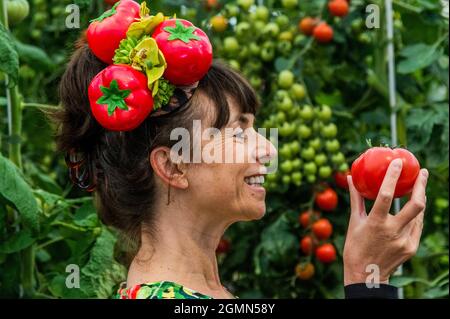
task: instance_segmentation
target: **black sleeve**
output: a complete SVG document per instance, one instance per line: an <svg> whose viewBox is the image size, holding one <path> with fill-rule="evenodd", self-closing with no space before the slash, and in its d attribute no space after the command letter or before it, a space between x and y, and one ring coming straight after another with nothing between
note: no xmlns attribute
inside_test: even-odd
<svg viewBox="0 0 450 319"><path fill-rule="evenodd" d="M344 287L345 299L398 299L398 288L391 285L385 284L380 284L378 288L368 288L365 283L359 283L355 284L351 284Z"/></svg>

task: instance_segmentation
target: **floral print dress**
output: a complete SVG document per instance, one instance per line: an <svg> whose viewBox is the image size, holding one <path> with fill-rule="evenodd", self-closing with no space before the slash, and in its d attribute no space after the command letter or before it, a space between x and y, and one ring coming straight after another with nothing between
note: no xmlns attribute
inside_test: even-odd
<svg viewBox="0 0 450 319"><path fill-rule="evenodd" d="M167 281L158 282L143 284L128 288L126 288L126 283L122 284L116 295L115 294L114 299L213 299L213 298L200 293L173 282Z"/></svg>

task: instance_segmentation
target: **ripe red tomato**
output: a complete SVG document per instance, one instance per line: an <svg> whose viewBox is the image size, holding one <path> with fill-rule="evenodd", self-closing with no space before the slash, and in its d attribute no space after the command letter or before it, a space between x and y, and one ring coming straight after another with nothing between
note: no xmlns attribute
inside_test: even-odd
<svg viewBox="0 0 450 319"><path fill-rule="evenodd" d="M328 7L331 14L331 15L341 17L343 17L347 15L349 11L349 5L347 1L345 0L333 0L329 2Z"/></svg>
<svg viewBox="0 0 450 319"><path fill-rule="evenodd" d="M334 34L332 27L327 24L326 22L323 22L314 28L313 35L316 40L321 43L326 43L330 42L333 38Z"/></svg>
<svg viewBox="0 0 450 319"><path fill-rule="evenodd" d="M327 243L318 247L315 252L316 257L320 262L325 263L331 263L336 260L336 251L333 245L329 243Z"/></svg>
<svg viewBox="0 0 450 319"><path fill-rule="evenodd" d="M333 229L332 225L328 219L324 218L322 218L315 222L312 226L312 230L315 235L319 240L323 240L327 239L332 235Z"/></svg>
<svg viewBox="0 0 450 319"><path fill-rule="evenodd" d="M318 19L310 17L305 17L300 21L298 26L301 32L306 35L312 35L315 28L318 22Z"/></svg>
<svg viewBox="0 0 450 319"><path fill-rule="evenodd" d="M334 174L334 178L337 186L344 189L349 189L348 181L347 180L347 176L351 174L350 171L351 170L348 170L344 172L337 172Z"/></svg>
<svg viewBox="0 0 450 319"><path fill-rule="evenodd" d="M299 221L300 225L304 228L307 228L311 223L311 217L313 217L312 215L314 214L314 218L318 218L320 215L320 213L316 211L308 211L310 210L302 212L299 216Z"/></svg>
<svg viewBox="0 0 450 319"><path fill-rule="evenodd" d="M223 254L229 252L230 248L230 241L224 238L220 238L222 239L220 240L217 248L216 249L216 253L219 254Z"/></svg>
<svg viewBox="0 0 450 319"><path fill-rule="evenodd" d="M300 244L300 248L302 252L306 255L310 255L313 252L315 244L314 246L314 243L313 238L310 236L308 235L301 239Z"/></svg>
<svg viewBox="0 0 450 319"><path fill-rule="evenodd" d="M93 21L89 26L87 30L87 40L91 50L99 59L108 64L112 64L115 51L119 46L122 39L126 38L126 33L129 26L139 17L140 6L137 2L130 0L121 0L114 5L111 9L105 12L98 18Z"/></svg>
<svg viewBox="0 0 450 319"><path fill-rule="evenodd" d="M391 161L398 158L402 159L403 165L401 174L397 183L394 196L395 198L402 197L411 192L420 170L420 165L417 159L412 153L405 149L400 148L392 149L388 147L374 147L369 149L353 162L351 170L352 179L355 186L359 193L364 197L371 200L376 199L389 165Z"/></svg>
<svg viewBox="0 0 450 319"><path fill-rule="evenodd" d="M318 207L322 210L326 211L330 211L334 210L337 206L338 202L338 196L337 194L332 188L328 187L323 191L316 194L315 202Z"/></svg>
<svg viewBox="0 0 450 319"><path fill-rule="evenodd" d="M190 85L200 80L208 71L212 63L213 55L212 46L207 35L200 29L194 26L191 22L181 19L170 19L161 23L155 30L152 36L156 41L167 62L168 66L163 76L174 85Z"/></svg>
<svg viewBox="0 0 450 319"><path fill-rule="evenodd" d="M146 75L138 71L127 65L110 65L95 76L91 82L88 91L89 98L92 114L101 125L107 129L114 131L127 131L132 130L141 124L153 109L153 100L152 93L148 88Z"/></svg>

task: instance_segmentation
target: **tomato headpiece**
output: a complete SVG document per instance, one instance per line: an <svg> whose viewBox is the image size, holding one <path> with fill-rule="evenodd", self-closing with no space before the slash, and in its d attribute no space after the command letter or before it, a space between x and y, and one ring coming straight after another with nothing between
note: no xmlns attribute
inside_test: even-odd
<svg viewBox="0 0 450 319"><path fill-rule="evenodd" d="M93 54L109 66L96 75L90 84L88 92L92 114L104 128L114 131L129 131L135 129L149 116L155 117L171 113L187 103L192 96L200 81L206 74L211 66L213 58L212 46L206 33L186 20L168 17L159 12L152 16L144 1L141 5L132 0L120 0L109 10L96 19L92 20L87 31L87 40Z"/></svg>

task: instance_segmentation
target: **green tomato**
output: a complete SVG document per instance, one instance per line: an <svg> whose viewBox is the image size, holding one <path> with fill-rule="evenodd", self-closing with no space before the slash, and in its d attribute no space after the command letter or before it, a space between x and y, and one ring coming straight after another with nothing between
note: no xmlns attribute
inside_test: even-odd
<svg viewBox="0 0 450 319"><path fill-rule="evenodd" d="M239 7L230 3L225 5L225 15L227 18L236 17L239 13Z"/></svg>
<svg viewBox="0 0 450 319"><path fill-rule="evenodd" d="M282 111L289 112L293 107L293 103L290 97L285 97L282 101L277 103L278 109Z"/></svg>
<svg viewBox="0 0 450 319"><path fill-rule="evenodd" d="M301 157L306 160L313 160L316 154L314 148L310 147L303 149L301 153Z"/></svg>
<svg viewBox="0 0 450 319"><path fill-rule="evenodd" d="M285 144L284 144L279 151L280 154L282 158L286 160L291 158L292 157L292 153L290 148L289 145Z"/></svg>
<svg viewBox="0 0 450 319"><path fill-rule="evenodd" d="M300 84L296 83L294 83L291 88L290 91L291 97L296 100L301 100L305 98L306 94L306 90L304 86Z"/></svg>
<svg viewBox="0 0 450 319"><path fill-rule="evenodd" d="M303 165L303 168L306 175L315 175L317 171L317 167L315 163L313 162L308 162Z"/></svg>
<svg viewBox="0 0 450 319"><path fill-rule="evenodd" d="M267 22L269 18L270 13L267 7L263 6L257 6L255 13L256 17L256 19L265 22Z"/></svg>
<svg viewBox="0 0 450 319"><path fill-rule="evenodd" d="M291 71L287 70L282 70L278 76L278 84L281 88L286 89L287 89L291 88L294 82L294 75Z"/></svg>
<svg viewBox="0 0 450 319"><path fill-rule="evenodd" d="M449 203L448 199L442 198L436 198L434 203L437 209L440 210L444 210L448 208L449 207Z"/></svg>
<svg viewBox="0 0 450 319"><path fill-rule="evenodd" d="M278 15L280 16L276 17L275 22L276 22L280 29L284 29L288 26L290 22L289 18L285 15Z"/></svg>
<svg viewBox="0 0 450 319"><path fill-rule="evenodd" d="M293 42L294 46L303 46L303 44L306 38L304 34L299 34L296 36L295 37Z"/></svg>
<svg viewBox="0 0 450 319"><path fill-rule="evenodd" d="M266 62L272 61L274 59L275 55L275 49L273 48L263 48L261 51L261 59Z"/></svg>
<svg viewBox="0 0 450 319"><path fill-rule="evenodd" d="M361 31L364 24L363 19L359 18L356 19L351 22L351 26L352 30L356 33L359 33Z"/></svg>
<svg viewBox="0 0 450 319"><path fill-rule="evenodd" d="M308 183L312 183L311 184L315 183L317 179L315 175L307 175L307 179Z"/></svg>
<svg viewBox="0 0 450 319"><path fill-rule="evenodd" d="M289 9L293 9L297 7L298 5L298 0L282 0L282 4L284 8Z"/></svg>
<svg viewBox="0 0 450 319"><path fill-rule="evenodd" d="M224 48L225 52L232 54L238 52L240 48L238 40L234 37L226 37L224 40Z"/></svg>
<svg viewBox="0 0 450 319"><path fill-rule="evenodd" d="M327 156L323 153L319 153L321 154L317 154L314 161L315 161L316 165L321 166L322 166L327 163Z"/></svg>
<svg viewBox="0 0 450 319"><path fill-rule="evenodd" d="M292 172L293 168L291 161L287 160L283 162L280 166L281 171L285 173L289 173Z"/></svg>
<svg viewBox="0 0 450 319"><path fill-rule="evenodd" d="M262 31L266 25L266 23L259 20L253 22L253 36L259 36L262 32Z"/></svg>
<svg viewBox="0 0 450 319"><path fill-rule="evenodd" d="M258 76L251 76L250 79L250 83L252 86L252 87L256 88L260 88L262 84L262 79Z"/></svg>
<svg viewBox="0 0 450 319"><path fill-rule="evenodd" d="M327 122L331 119L332 115L332 111L330 107L326 105L323 105L319 111L318 113L318 117L321 121L326 122Z"/></svg>
<svg viewBox="0 0 450 319"><path fill-rule="evenodd" d="M280 28L279 27L276 23L272 22L271 22L267 24L266 24L264 28L262 30L263 35L270 36L268 37L276 38L280 32Z"/></svg>
<svg viewBox="0 0 450 319"><path fill-rule="evenodd" d="M261 50L260 46L258 46L255 42L251 42L253 43L250 43L249 48L251 54L255 56L255 55L259 55Z"/></svg>
<svg viewBox="0 0 450 319"><path fill-rule="evenodd" d="M294 158L296 159L292 160L292 165L294 170L299 170L301 168L302 164L302 160L298 158Z"/></svg>
<svg viewBox="0 0 450 319"><path fill-rule="evenodd" d="M319 133L321 130L323 126L323 123L319 120L314 120L313 125L312 123L312 127L313 131Z"/></svg>
<svg viewBox="0 0 450 319"><path fill-rule="evenodd" d="M338 140L336 139L332 139L334 140L327 140L325 143L325 147L328 152L333 153L338 152L340 148L340 144Z"/></svg>
<svg viewBox="0 0 450 319"><path fill-rule="evenodd" d="M277 49L280 54L286 56L290 54L292 50L292 44L288 41L279 41L277 44Z"/></svg>
<svg viewBox="0 0 450 319"><path fill-rule="evenodd" d="M237 0L237 4L242 8L245 10L249 10L251 6L255 3L255 0Z"/></svg>
<svg viewBox="0 0 450 319"><path fill-rule="evenodd" d="M286 114L284 112L280 111L276 114L275 120L276 118L277 123L281 123L280 124L285 122L286 120Z"/></svg>
<svg viewBox="0 0 450 319"><path fill-rule="evenodd" d="M269 183L272 183L277 181L277 175L275 174L269 174L265 177L265 181Z"/></svg>
<svg viewBox="0 0 450 319"><path fill-rule="evenodd" d="M312 132L311 128L303 124L302 124L298 127L297 131L299 138L304 139L306 139L310 137L312 133Z"/></svg>
<svg viewBox="0 0 450 319"><path fill-rule="evenodd" d="M303 106L300 112L300 118L306 121L309 121L313 119L314 117L314 111L312 107L308 105L304 105L306 106Z"/></svg>
<svg viewBox="0 0 450 319"><path fill-rule="evenodd" d="M292 142L291 141L290 146L291 150L293 154L295 154L299 152L300 150L300 145L299 141L296 140Z"/></svg>
<svg viewBox="0 0 450 319"><path fill-rule="evenodd" d="M283 184L288 185L289 185L291 181L291 177L288 175L283 175L282 180Z"/></svg>
<svg viewBox="0 0 450 319"><path fill-rule="evenodd" d="M332 156L331 161L337 166L341 165L341 164L345 163L345 157L343 153L339 152Z"/></svg>
<svg viewBox="0 0 450 319"><path fill-rule="evenodd" d="M228 63L232 68L239 71L240 69L240 63L236 60L232 60L234 59L230 60L229 59Z"/></svg>
<svg viewBox="0 0 450 319"><path fill-rule="evenodd" d="M323 127L322 126L321 135L326 138L331 138L329 139L336 137L337 133L337 126L333 123L331 123L327 125Z"/></svg>
<svg viewBox="0 0 450 319"><path fill-rule="evenodd" d="M318 150L322 147L322 143L320 138L316 137L318 138L315 138L309 141L309 147L311 147L315 150L317 151Z"/></svg>
<svg viewBox="0 0 450 319"><path fill-rule="evenodd" d="M29 14L30 10L29 3L25 0L10 0L6 1L6 7L7 11L8 19L11 25L15 25L23 21Z"/></svg>
<svg viewBox="0 0 450 319"><path fill-rule="evenodd" d="M302 173L300 172L293 172L291 176L291 179L294 185L299 186L301 185L302 179Z"/></svg>
<svg viewBox="0 0 450 319"><path fill-rule="evenodd" d="M332 168L329 166L323 166L319 168L319 176L324 179L329 178L332 174Z"/></svg>
<svg viewBox="0 0 450 319"><path fill-rule="evenodd" d="M249 37L250 33L251 27L250 23L243 21L245 22L241 22L236 25L236 36L241 39L245 39L245 38Z"/></svg>
<svg viewBox="0 0 450 319"><path fill-rule="evenodd" d="M338 169L339 172L345 172L349 170L349 166L346 162L342 164L341 164Z"/></svg>

